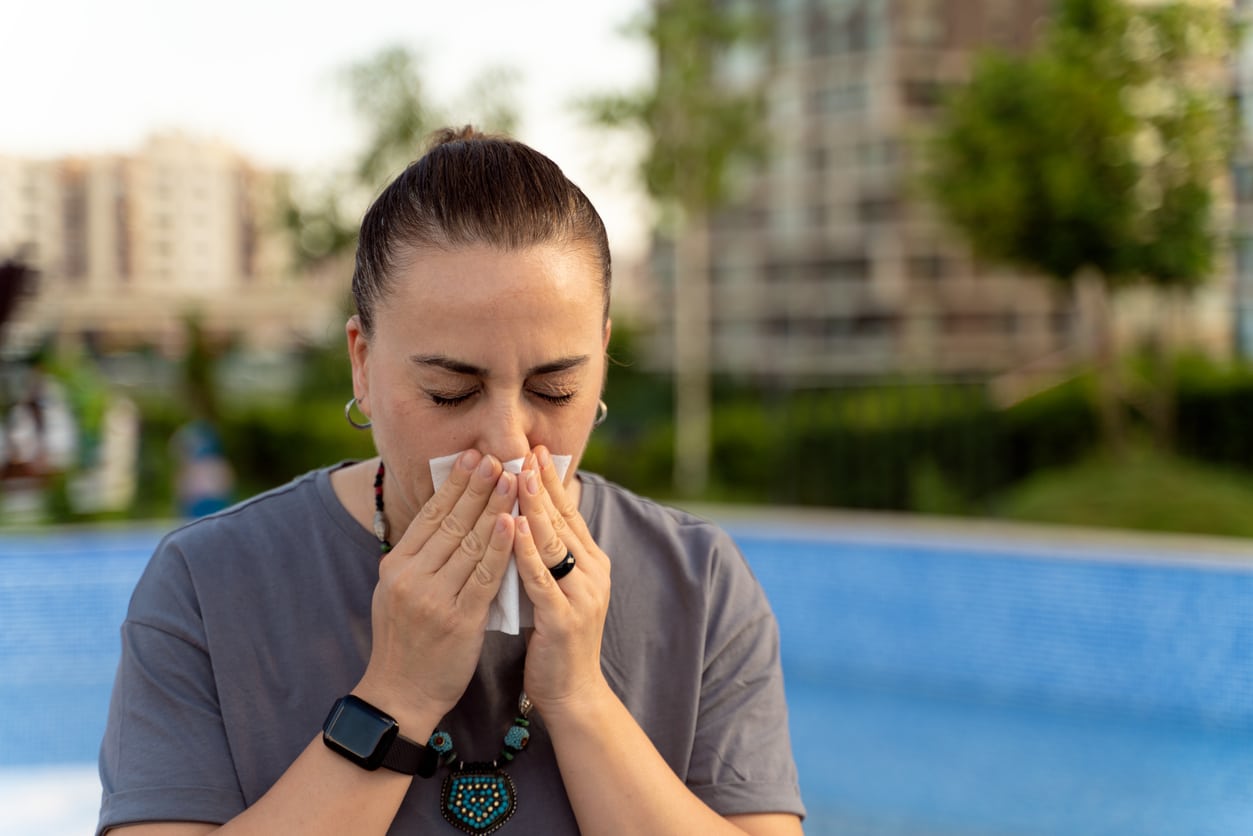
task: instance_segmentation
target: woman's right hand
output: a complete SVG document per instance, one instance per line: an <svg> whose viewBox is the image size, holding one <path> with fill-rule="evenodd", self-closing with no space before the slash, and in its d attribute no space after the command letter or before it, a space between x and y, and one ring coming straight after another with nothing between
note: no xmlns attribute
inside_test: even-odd
<svg viewBox="0 0 1253 836"><path fill-rule="evenodd" d="M372 602L373 643L365 675L353 692L396 718L405 735L421 741L459 701L478 663L491 602L497 593L511 555L515 523L510 513L517 497L517 477L503 471L499 460L470 449L461 455L446 482L419 511L400 540L380 562L380 574Z"/></svg>

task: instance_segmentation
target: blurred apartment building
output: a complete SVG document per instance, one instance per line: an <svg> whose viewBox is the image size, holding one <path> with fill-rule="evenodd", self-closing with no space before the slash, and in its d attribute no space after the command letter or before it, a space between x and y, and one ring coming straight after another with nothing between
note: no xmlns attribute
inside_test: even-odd
<svg viewBox="0 0 1253 836"><path fill-rule="evenodd" d="M0 157L0 256L19 255L39 270L36 294L21 305L7 335L10 345L27 346L48 338L85 338L101 348L150 346L175 351L183 337L183 316L198 315L208 333L236 337L252 348L278 348L311 334L322 335L339 296L311 291L308 282L295 281L288 257L288 244L276 231L277 174L255 168L225 144L174 134L154 136L134 154L48 159Z"/></svg>
<svg viewBox="0 0 1253 836"><path fill-rule="evenodd" d="M770 5L773 26L768 94L771 146L768 166L748 179L742 196L714 217L711 230L711 305L712 361L715 371L761 378L826 381L902 373L986 378L1014 370L1027 374L1063 367L1083 334L1072 295L1042 278L974 260L957 232L945 227L920 192L926 130L936 117L944 89L967 80L976 50L991 46L1020 51L1029 47L1053 5L1052 0L778 0ZM1231 278L1219 276L1181 313L1187 340L1221 356L1231 353ZM669 306L660 305L655 360L664 366L673 355ZM1120 323L1133 333L1157 308L1131 293L1122 303L1127 312ZM672 280L669 255L660 243L653 257L663 295Z"/></svg>

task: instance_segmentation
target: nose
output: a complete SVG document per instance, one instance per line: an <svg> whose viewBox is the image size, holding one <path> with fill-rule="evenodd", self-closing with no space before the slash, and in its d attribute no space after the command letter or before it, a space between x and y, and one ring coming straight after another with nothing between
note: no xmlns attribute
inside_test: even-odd
<svg viewBox="0 0 1253 836"><path fill-rule="evenodd" d="M480 452L493 455L504 461L525 457L529 453L531 445L529 439L532 421L530 412L524 404L515 399L508 398L496 403L488 404L482 415L482 423L478 430Z"/></svg>

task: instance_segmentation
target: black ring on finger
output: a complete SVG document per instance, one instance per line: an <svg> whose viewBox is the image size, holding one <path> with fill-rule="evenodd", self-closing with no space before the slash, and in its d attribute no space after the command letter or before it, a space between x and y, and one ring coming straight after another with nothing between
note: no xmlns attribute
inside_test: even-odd
<svg viewBox="0 0 1253 836"><path fill-rule="evenodd" d="M550 573L555 580L559 580L565 577L574 569L576 561L572 552L568 551L566 555L558 564L549 568Z"/></svg>

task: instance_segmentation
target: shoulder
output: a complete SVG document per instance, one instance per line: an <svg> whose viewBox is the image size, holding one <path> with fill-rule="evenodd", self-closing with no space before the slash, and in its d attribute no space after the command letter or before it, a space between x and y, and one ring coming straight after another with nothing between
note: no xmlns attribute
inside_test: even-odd
<svg viewBox="0 0 1253 836"><path fill-rule="evenodd" d="M300 524L301 519L312 515L314 508L319 502L318 479L328 470L317 470L302 475L284 484L217 512L186 523L173 531L165 539L165 543L186 547L253 536L271 530L276 526L286 528Z"/></svg>
<svg viewBox="0 0 1253 836"><path fill-rule="evenodd" d="M721 554L740 555L731 537L715 523L696 515L641 496L596 474L581 472L585 496L580 508L595 536L626 537L658 541L677 548L689 556Z"/></svg>
<svg viewBox="0 0 1253 836"><path fill-rule="evenodd" d="M197 609L204 596L224 596L234 584L248 583L260 587L286 576L293 579L313 574L320 554L346 551L362 545L369 549L368 533L356 525L335 498L329 480L330 467L306 473L285 484L216 513L182 525L165 536L157 546L132 596L131 613L158 610L180 600Z"/></svg>
<svg viewBox="0 0 1253 836"><path fill-rule="evenodd" d="M759 606L765 602L755 576L733 538L717 524L694 514L640 496L595 474L582 474L585 494L581 509L594 538L613 560L615 585L625 576L630 584L652 587L652 594L681 593L686 588L706 600L726 602L730 606Z"/></svg>
<svg viewBox="0 0 1253 836"><path fill-rule="evenodd" d="M219 562L238 554L254 554L276 544L311 543L331 535L355 541L367 534L352 518L336 497L330 481L330 473L342 464L307 472L282 485L215 513L187 523L167 535L158 550L169 549Z"/></svg>

